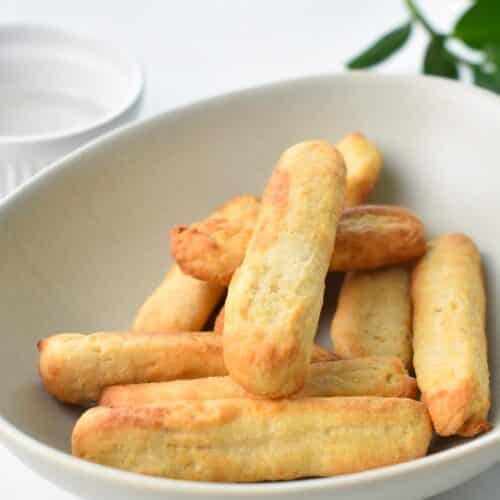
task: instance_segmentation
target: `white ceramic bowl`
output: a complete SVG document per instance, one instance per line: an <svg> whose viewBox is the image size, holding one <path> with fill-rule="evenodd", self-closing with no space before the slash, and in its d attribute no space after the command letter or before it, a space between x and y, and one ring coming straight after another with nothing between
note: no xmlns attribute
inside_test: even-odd
<svg viewBox="0 0 500 500"><path fill-rule="evenodd" d="M137 62L126 53L105 43L53 27L25 24L0 24L0 93L2 100L0 111L0 197L10 191L49 163L96 137L104 132L134 116L143 86L142 72Z"/></svg>
<svg viewBox="0 0 500 500"><path fill-rule="evenodd" d="M36 471L70 491L88 498L122 499L285 498L414 499L431 495L471 478L500 458L500 383L497 372L500 361L496 311L500 309L500 230L496 218L498 211L498 139L500 135L500 101L493 94L441 79L407 76L384 76L360 73L308 78L256 88L194 104L115 132L68 156L32 181L0 205L0 323L2 335L0 354L0 437L11 450ZM471 440L454 439L437 443L430 456L409 463L339 477L264 484L227 484L201 483L145 477L91 464L68 455L70 431L79 411L59 404L45 394L38 381L36 340L54 332L69 331L87 332L128 327L137 307L161 278L168 263L167 231L173 223L186 223L203 217L224 200L239 193L260 192L281 150L302 139L323 138L333 141L348 132L359 129L375 140L385 153L385 169L373 200L404 204L415 210L426 222L429 235L452 230L465 231L476 240L484 255L489 297L489 339L493 401L491 416L493 431Z"/></svg>

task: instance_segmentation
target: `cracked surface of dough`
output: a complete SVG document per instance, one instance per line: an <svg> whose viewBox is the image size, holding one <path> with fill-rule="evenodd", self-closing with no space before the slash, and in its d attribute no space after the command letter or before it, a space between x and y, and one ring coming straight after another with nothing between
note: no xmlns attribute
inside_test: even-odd
<svg viewBox="0 0 500 500"><path fill-rule="evenodd" d="M243 482L292 479L301 477L328 476L353 472L404 462L425 455L428 448L432 432L428 415L423 403L409 399L368 397L350 398L338 397L272 401L237 399L169 402L160 407L132 408L114 408L98 407L87 411L78 421L72 434L72 450L74 455L93 462L143 474L189 480Z"/></svg>
<svg viewBox="0 0 500 500"><path fill-rule="evenodd" d="M343 207L345 187L345 168L343 158L332 145L323 141L308 141L293 146L285 151L278 161L264 192L256 227L242 263L231 280L225 305L224 339L224 359L230 375L249 392L275 398L289 395L300 390L306 379L312 345L323 300L324 282L333 248L338 220Z"/></svg>
<svg viewBox="0 0 500 500"><path fill-rule="evenodd" d="M490 405L489 373L487 360L486 321L486 299L479 251L473 241L463 233L449 233L433 239L429 244L427 253L416 266L413 275L412 292L414 307L413 331L414 363L417 380L437 433L444 436L455 434L472 436L489 429L488 414Z"/></svg>
<svg viewBox="0 0 500 500"><path fill-rule="evenodd" d="M415 379L409 376L398 358L390 357L368 357L356 359L320 362L311 365L309 375L303 389L292 398L347 396L371 396L416 398L417 388ZM131 406L160 405L165 402L179 400L202 400L236 398L245 398L258 399L259 397L247 392L229 377L207 377L202 379L114 386L105 389L99 402L102 406Z"/></svg>
<svg viewBox="0 0 500 500"><path fill-rule="evenodd" d="M409 370L412 365L412 312L410 290L410 270L404 267L397 267L371 271L354 272L346 274L340 293L337 307L331 323L331 337L337 354L344 359L368 356L397 356Z"/></svg>
<svg viewBox="0 0 500 500"><path fill-rule="evenodd" d="M191 331L201 331L213 311L225 292L225 287L212 282L201 281L185 274L176 264L167 274L162 282L140 308L132 326L132 333L171 333Z"/></svg>
<svg viewBox="0 0 500 500"><path fill-rule="evenodd" d="M99 332L87 335L72 333L54 335L40 341L38 347L40 352L39 369L40 377L47 391L61 401L80 404L98 400L103 389L108 386L120 384L129 384L224 375L228 375L223 359L223 348L222 337L208 332L164 334L140 334L132 335L128 332ZM312 351L312 362L335 359L334 354L314 343Z"/></svg>

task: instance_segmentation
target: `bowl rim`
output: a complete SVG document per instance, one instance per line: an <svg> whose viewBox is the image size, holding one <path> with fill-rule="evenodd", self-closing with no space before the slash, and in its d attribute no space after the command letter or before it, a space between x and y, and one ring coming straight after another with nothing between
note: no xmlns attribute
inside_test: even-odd
<svg viewBox="0 0 500 500"><path fill-rule="evenodd" d="M308 492L329 489L341 489L352 486L359 486L403 476L408 473L433 468L446 462L450 463L483 448L500 444L500 434L497 429L477 437L473 440L450 449L398 464L372 469L365 471L329 477L297 479L288 481L261 483L242 483L194 481L155 477L126 471L85 461L40 442L21 431L0 416L0 436L5 443L21 446L42 460L50 460L52 464L87 476L135 488L143 488L158 492L176 492L209 495L236 495L277 494Z"/></svg>
<svg viewBox="0 0 500 500"><path fill-rule="evenodd" d="M264 483L215 483L153 477L125 471L84 461L39 441L18 429L0 414L0 438L15 454L18 448L45 462L50 461L54 466L66 468L77 474L131 487L166 493L170 492L212 495L233 495L280 494L342 489L352 486L360 486L402 476L457 460L485 449L500 445L500 427L495 427L487 433L452 448L410 461L394 465L339 476ZM53 175L66 168L78 168L78 158L88 151L111 144L114 140L175 115L198 110L208 105L221 104L234 98L244 98L260 92L270 92L297 85L308 85L325 81L345 80L350 81L362 79L379 84L397 83L407 86L440 88L445 91L485 100L496 106L500 104L499 98L489 91L440 77L417 75L368 73L363 71L349 71L341 73L325 73L282 80L249 87L196 101L126 125L102 135L58 160L0 201L0 214Z"/></svg>
<svg viewBox="0 0 500 500"><path fill-rule="evenodd" d="M119 105L104 114L99 118L91 121L84 125L53 132L30 134L8 135L0 135L0 145L9 145L44 144L57 141L71 139L100 129L105 127L121 117L139 101L144 89L144 69L134 55L108 41L97 38L78 31L71 31L51 24L24 22L6 22L0 24L0 35L5 35L11 32L16 34L23 33L29 35L41 35L47 37L63 37L79 47L84 47L95 52L104 48L109 55L115 60L120 60L126 64L129 82L125 97Z"/></svg>

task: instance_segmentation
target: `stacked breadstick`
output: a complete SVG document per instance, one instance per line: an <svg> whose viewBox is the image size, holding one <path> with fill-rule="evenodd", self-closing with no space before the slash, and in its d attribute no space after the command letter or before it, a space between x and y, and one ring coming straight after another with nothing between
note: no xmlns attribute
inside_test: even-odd
<svg viewBox="0 0 500 500"><path fill-rule="evenodd" d="M447 234L426 242L422 222L409 210L396 206L364 205L380 174L382 159L379 150L360 133L345 136L335 147L324 141L307 141L291 147L280 156L260 200L247 194L228 201L205 220L171 229L171 250L176 263L137 314L130 332L101 332L88 335L66 333L52 336L39 342L41 379L47 391L61 402L84 405L98 403L82 415L73 429L72 448L74 455L90 461L144 474L188 480L246 482L336 475L399 463L426 455L433 434L472 436L487 430L490 399L485 330L485 297L479 252L473 242L463 234ZM346 272L331 326L334 353L314 343L323 300L327 272ZM212 330L207 323L228 290Z"/></svg>

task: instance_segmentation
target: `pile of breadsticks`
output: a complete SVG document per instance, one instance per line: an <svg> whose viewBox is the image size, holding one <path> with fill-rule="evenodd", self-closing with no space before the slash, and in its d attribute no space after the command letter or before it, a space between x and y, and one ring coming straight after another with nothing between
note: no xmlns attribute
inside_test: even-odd
<svg viewBox="0 0 500 500"><path fill-rule="evenodd" d="M76 404L97 403L76 422L72 437L72 452L83 459L143 474L182 479L214 481L259 481L335 475L398 463L426 455L432 434L472 436L491 428L487 419L490 403L485 331L485 297L479 252L473 242L463 234L446 234L426 242L422 223L410 210L394 206L363 205L379 176L382 160L379 150L360 134L351 134L334 146L321 140L296 144L280 156L260 200L248 195L228 201L204 221L171 229L171 248L176 264L137 313L131 332L54 335L39 342L41 379L48 392L60 401ZM314 344L328 271L347 272L330 327L335 353ZM212 331L201 332L228 290Z"/></svg>

